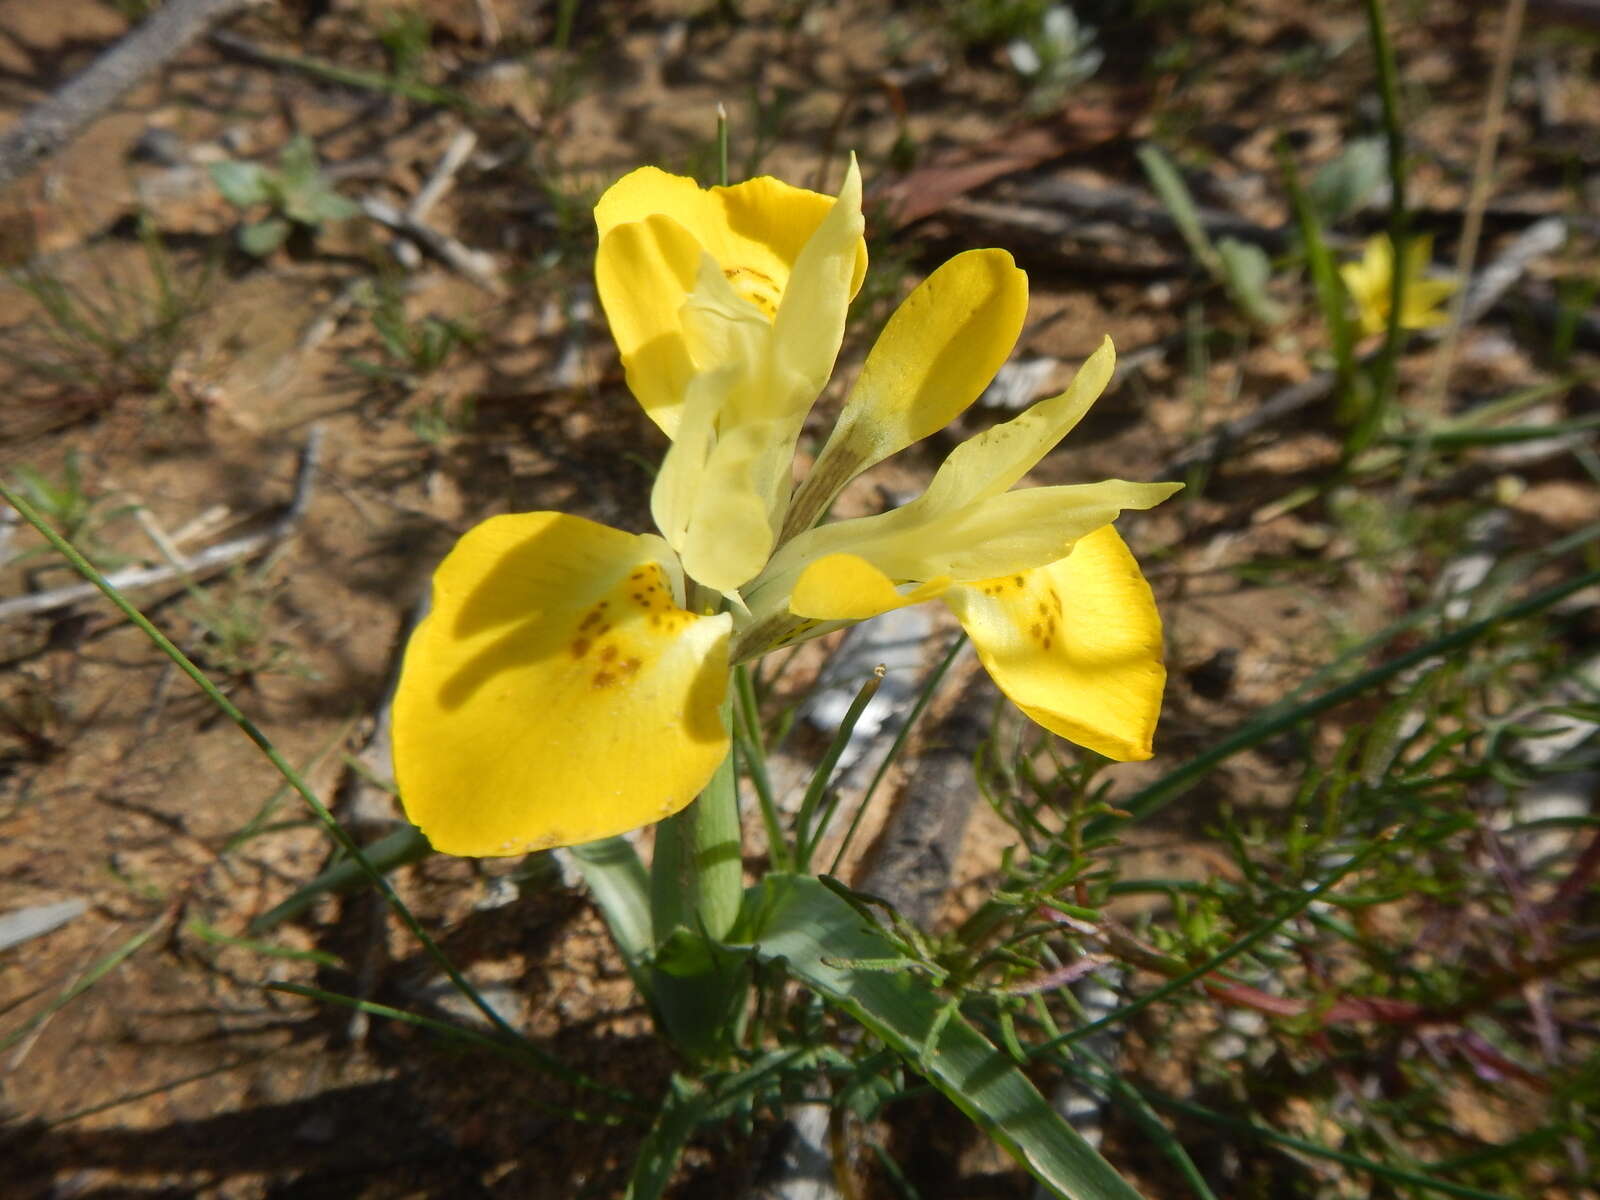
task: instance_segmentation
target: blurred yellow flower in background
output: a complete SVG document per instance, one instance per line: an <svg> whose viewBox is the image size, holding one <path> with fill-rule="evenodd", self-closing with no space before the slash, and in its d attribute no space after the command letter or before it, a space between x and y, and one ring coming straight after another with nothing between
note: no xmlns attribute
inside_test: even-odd
<svg viewBox="0 0 1600 1200"><path fill-rule="evenodd" d="M1367 335L1382 333L1387 329L1391 303L1395 258L1393 242L1387 233L1370 237L1365 243L1361 260L1341 264L1340 274L1355 306L1361 331ZM1443 326L1449 316L1438 307L1458 289L1456 281L1425 278L1424 273L1431 259L1432 236L1421 236L1406 243L1401 265L1404 279L1400 325L1403 329L1417 330Z"/></svg>

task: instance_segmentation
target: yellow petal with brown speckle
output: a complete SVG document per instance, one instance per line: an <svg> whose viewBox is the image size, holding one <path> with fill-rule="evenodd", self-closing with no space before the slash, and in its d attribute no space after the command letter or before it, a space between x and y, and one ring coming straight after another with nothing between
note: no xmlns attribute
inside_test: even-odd
<svg viewBox="0 0 1600 1200"><path fill-rule="evenodd" d="M477 856L506 855L598 839L649 824L682 809L704 788L730 745L718 712L728 681L729 615L698 616L681 608L674 595L672 550L657 536L628 534L581 518L543 512L494 517L466 533L435 573L432 609L410 639L395 700L393 730L396 776L407 815L441 852Z"/></svg>
<svg viewBox="0 0 1600 1200"><path fill-rule="evenodd" d="M1033 570L950 588L943 597L969 634L983 663L997 684L1030 718L1060 736L1121 762L1149 758L1165 680L1160 619L1149 586L1116 530L1108 525L1078 540L1068 557Z"/></svg>

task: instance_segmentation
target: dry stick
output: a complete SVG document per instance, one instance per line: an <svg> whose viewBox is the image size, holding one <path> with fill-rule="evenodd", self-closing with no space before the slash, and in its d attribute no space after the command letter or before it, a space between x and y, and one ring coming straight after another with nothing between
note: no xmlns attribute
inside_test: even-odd
<svg viewBox="0 0 1600 1200"><path fill-rule="evenodd" d="M369 197L360 200L361 210L371 219L411 239L420 247L493 296L498 297L505 295L505 285L499 276L493 257L485 252L474 250L381 200Z"/></svg>
<svg viewBox="0 0 1600 1200"><path fill-rule="evenodd" d="M463 127L452 138L434 171L407 207L406 214L412 221L425 222L433 207L452 187L456 175L472 153L477 143L477 136L471 128Z"/></svg>
<svg viewBox="0 0 1600 1200"><path fill-rule="evenodd" d="M84 71L32 109L0 137L0 190L5 188L71 142L88 125L115 104L126 92L173 58L215 22L257 2L253 0L170 0L103 54Z"/></svg>
<svg viewBox="0 0 1600 1200"><path fill-rule="evenodd" d="M477 136L470 128L461 128L451 140L434 171L404 210L403 218L419 227L427 226L427 218L433 208L453 185L455 176L476 146ZM420 266L421 254L414 241L405 240L403 236L395 239L393 248L399 261L410 271ZM462 257L474 257L493 274L493 266L485 257L462 246L455 253Z"/></svg>
<svg viewBox="0 0 1600 1200"><path fill-rule="evenodd" d="M1483 125L1477 149L1470 192L1457 254L1456 271L1457 279L1469 279L1474 265L1503 122L1509 77L1525 13L1525 0L1509 0L1492 70ZM1423 394L1421 409L1423 417L1438 415L1467 315L1467 295L1465 287L1458 292L1451 306L1450 322L1436 356L1428 385Z"/></svg>
<svg viewBox="0 0 1600 1200"><path fill-rule="evenodd" d="M111 573L105 578L113 587L122 591L173 581L247 558L279 542L291 533L308 507L321 443L321 427L313 427L300 454L294 491L290 504L268 529L226 541L160 566L135 566ZM0 622L63 607L99 593L99 587L88 582L0 601Z"/></svg>

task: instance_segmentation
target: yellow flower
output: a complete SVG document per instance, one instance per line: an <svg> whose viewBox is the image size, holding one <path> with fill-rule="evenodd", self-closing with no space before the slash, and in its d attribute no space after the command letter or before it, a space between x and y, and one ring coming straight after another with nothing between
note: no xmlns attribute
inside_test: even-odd
<svg viewBox="0 0 1600 1200"><path fill-rule="evenodd" d="M1378 234L1365 241L1362 260L1341 264L1340 274L1355 305L1361 330L1368 335L1385 332L1389 318L1395 255L1392 242L1387 234ZM1404 284L1400 325L1406 329L1423 329L1441 326L1449 320L1437 307L1458 289L1455 281L1424 278L1424 272L1431 259L1432 236L1423 236L1407 242L1403 258Z"/></svg>
<svg viewBox="0 0 1600 1200"><path fill-rule="evenodd" d="M847 309L866 271L859 171L853 162L837 199L764 178L708 190L650 167L633 172L609 189L598 205L597 285L633 394L672 441L651 496L657 534L632 535L573 516L547 512L495 516L466 534L435 573L433 607L410 641L394 708L395 769L407 814L441 851L470 855L507 854L598 839L670 816L699 794L729 749L720 714L731 665L899 606L940 597L956 614L1000 688L1044 727L1118 760L1148 757L1164 681L1159 620L1149 588L1111 523L1124 508L1150 508L1179 485L1117 482L1010 490L1084 414L1110 378L1114 355L1108 339L1065 390L956 448L919 499L880 516L816 525L855 475L947 424L979 395L1013 348L1026 312L1026 278L1003 250L968 251L941 266L904 301L880 335L807 479L792 486L792 457L805 416L832 373Z"/></svg>

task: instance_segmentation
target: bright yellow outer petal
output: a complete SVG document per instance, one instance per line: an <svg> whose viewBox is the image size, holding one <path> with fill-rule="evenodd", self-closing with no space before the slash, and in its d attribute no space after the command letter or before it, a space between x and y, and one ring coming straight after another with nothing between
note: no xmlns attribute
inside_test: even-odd
<svg viewBox="0 0 1600 1200"><path fill-rule="evenodd" d="M943 596L970 636L982 662L1000 688L1033 720L1060 736L1120 762L1149 758L1165 682L1160 619L1150 590L1133 557L1113 527L1106 526L1079 540L1068 557L1035 570L952 588Z"/></svg>
<svg viewBox="0 0 1600 1200"><path fill-rule="evenodd" d="M692 180L649 166L630 173L607 190L595 208L595 219L602 240L611 229L657 214L666 215L687 230L720 264L737 291L771 318L776 312L798 254L833 207L834 198L764 176L727 187L701 188ZM864 277L867 261L864 238L858 243L850 290L853 297Z"/></svg>
<svg viewBox="0 0 1600 1200"><path fill-rule="evenodd" d="M795 500L788 527L790 533L809 527L832 503L841 488L857 474L948 424L979 396L1011 352L1022 327L1027 307L1027 279L1007 252L991 249L965 252L943 264L907 297L890 319L869 354L836 425Z"/></svg>
<svg viewBox="0 0 1600 1200"><path fill-rule="evenodd" d="M662 558L671 554L659 537L627 534L577 517L546 512L494 517L465 534L435 573L432 609L409 642L394 705L393 735L396 776L407 815L441 852L477 856L506 855L599 839L656 821L686 806L707 783L730 745L718 713L728 680L729 615L699 617L677 607Z"/></svg>
<svg viewBox="0 0 1600 1200"><path fill-rule="evenodd" d="M948 577L931 580L906 593L900 593L889 578L865 560L851 554L835 554L814 562L803 572L790 598L790 610L793 615L819 620L863 620L897 608L922 602L942 594L950 584Z"/></svg>
<svg viewBox="0 0 1600 1200"><path fill-rule="evenodd" d="M693 289L703 251L688 230L664 216L655 216L609 230L603 235L596 259L596 289L618 347L629 387L645 411L669 437L675 436L686 387L694 369L682 327L681 308Z"/></svg>

